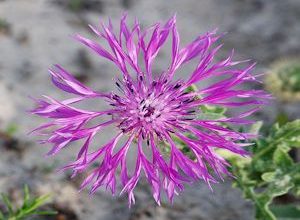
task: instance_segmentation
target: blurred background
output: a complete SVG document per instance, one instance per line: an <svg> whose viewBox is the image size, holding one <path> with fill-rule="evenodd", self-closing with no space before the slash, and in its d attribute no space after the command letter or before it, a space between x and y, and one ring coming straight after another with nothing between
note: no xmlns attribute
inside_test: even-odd
<svg viewBox="0 0 300 220"><path fill-rule="evenodd" d="M62 220L113 220L117 219L132 220L158 219L163 220L189 219L194 220L214 220L253 219L253 208L251 203L244 201L239 191L231 188L230 179L226 179L225 183L215 185L213 194L203 182L188 188L175 199L173 206L166 204L159 207L153 201L149 187L143 180L136 189L136 205L129 210L126 197L113 197L101 189L91 198L87 191L77 192L82 177L70 180L69 173L57 173L56 169L74 158L74 151L66 150L54 158L44 158L49 147L35 143L35 138L26 134L44 120L29 115L26 111L34 106L28 96L37 97L44 94L63 99L65 94L54 88L51 84L47 70L52 64L59 63L71 72L81 81L95 89L109 91L114 84L113 78L117 70L109 63L70 38L71 34L80 33L84 36L94 38L86 24L98 25L100 20L107 21L110 17L115 25L126 10L132 23L136 16L144 27L148 26L158 21L165 21L176 13L178 28L181 38L182 45L192 40L198 35L217 28L222 32L228 32L223 38L224 48L218 58L225 57L234 47L237 58L257 60L257 73L269 73L264 79L266 88L278 98L256 115L257 119L272 123L277 117L300 118L300 67L297 73L292 72L288 79L281 79L279 68L291 59L295 65L299 65L300 49L300 0L174 0L157 0L153 1L139 0L0 0L0 156L0 192L8 192L9 195L18 200L23 185L27 183L35 194L51 193L53 200L49 206L58 211L58 215L44 218ZM158 70L164 69L169 58L167 53L162 53L159 58ZM289 88L283 87L290 84Z"/></svg>

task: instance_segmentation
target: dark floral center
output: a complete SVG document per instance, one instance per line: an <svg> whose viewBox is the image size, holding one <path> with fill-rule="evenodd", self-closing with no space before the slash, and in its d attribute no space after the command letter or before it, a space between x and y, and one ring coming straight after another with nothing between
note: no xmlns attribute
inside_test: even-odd
<svg viewBox="0 0 300 220"><path fill-rule="evenodd" d="M114 115L115 119L120 121L118 127L125 133L133 131L136 132L142 132L143 136L147 137L151 133L155 132L157 134L165 130L173 132L180 127L177 123L176 127L174 123L181 121L183 122L189 120L189 116L194 113L193 108L182 108L195 100L194 97L189 96L189 94L183 90L181 90L181 82L171 83L166 80L153 81L150 85L141 78L138 78L137 85L133 86L133 84L127 81L121 82L117 82L116 84L122 94L121 96L115 95L111 96L114 101L110 104L115 107L117 111Z"/></svg>
<svg viewBox="0 0 300 220"><path fill-rule="evenodd" d="M156 99L152 97L154 96L151 96L147 98L143 98L140 102L137 107L138 115L139 120L147 122L151 122L160 116L162 111L163 110L159 100L154 100Z"/></svg>
<svg viewBox="0 0 300 220"><path fill-rule="evenodd" d="M146 110L146 115L145 113L144 117L149 117L149 116L153 115L155 108L151 107L153 106L149 106L145 108Z"/></svg>

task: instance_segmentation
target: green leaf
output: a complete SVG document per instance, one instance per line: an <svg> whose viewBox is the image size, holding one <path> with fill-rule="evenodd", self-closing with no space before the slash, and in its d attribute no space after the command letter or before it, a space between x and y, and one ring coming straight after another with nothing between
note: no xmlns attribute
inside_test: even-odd
<svg viewBox="0 0 300 220"><path fill-rule="evenodd" d="M48 199L49 201L50 195L44 195L42 196L41 196L33 200L29 206L24 212L26 214L30 213L34 211L40 207L40 206L44 205L44 202L45 204Z"/></svg>
<svg viewBox="0 0 300 220"><path fill-rule="evenodd" d="M276 172L267 172L265 173L261 176L264 181L267 182L273 182L275 180L276 176Z"/></svg>
<svg viewBox="0 0 300 220"><path fill-rule="evenodd" d="M24 199L22 208L26 208L29 204L30 200L30 196L29 189L28 185L24 185Z"/></svg>
<svg viewBox="0 0 300 220"><path fill-rule="evenodd" d="M272 138L274 139L275 143L279 143L282 142L287 141L291 138L294 138L299 139L300 135L300 120L295 120L295 121L287 123L279 129L279 126L278 128L275 132Z"/></svg>
<svg viewBox="0 0 300 220"><path fill-rule="evenodd" d="M275 123L271 128L269 132L269 136L272 137L279 131L280 127L279 123Z"/></svg>
<svg viewBox="0 0 300 220"><path fill-rule="evenodd" d="M269 187L266 191L272 198L286 194L294 185L292 181L292 179L289 175L285 175L280 178L276 179L276 181L272 184Z"/></svg>
<svg viewBox="0 0 300 220"><path fill-rule="evenodd" d="M285 220L292 219L294 220L299 219L300 215L300 207L298 206L293 205L289 204L290 205L272 205L270 209L275 215L278 219Z"/></svg>
<svg viewBox="0 0 300 220"><path fill-rule="evenodd" d="M293 163L294 163L292 159L287 152L281 149L282 148L277 148L274 153L273 156L273 160L275 164L276 165L283 168L284 169L289 167L293 165Z"/></svg>

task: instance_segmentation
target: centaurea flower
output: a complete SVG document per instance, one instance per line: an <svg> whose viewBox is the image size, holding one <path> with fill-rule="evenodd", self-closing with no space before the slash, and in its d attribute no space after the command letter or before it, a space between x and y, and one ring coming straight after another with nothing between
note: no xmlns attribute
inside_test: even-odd
<svg viewBox="0 0 300 220"><path fill-rule="evenodd" d="M126 23L126 15L121 18L119 34L115 33L110 22L108 26L102 25L102 31L90 25L93 32L101 39L106 40L111 52L96 42L76 34L74 38L88 47L98 54L114 63L120 69L120 78L115 83L119 93L107 93L95 91L85 86L59 65L55 65L50 71L54 85L66 92L76 97L60 101L46 96L42 99L37 99L38 107L32 113L52 120L34 130L50 136L42 142L54 145L48 154L52 156L72 143L81 140L85 140L75 161L63 168L73 170L73 175L86 171L93 164L98 160L99 165L91 171L82 184L81 188L91 185L92 194L102 185L116 193L117 171L120 171L120 181L123 187L122 192L128 193L129 205L135 202L134 189L143 173L152 188L154 200L160 205L161 195L163 189L171 202L175 194L184 189L184 184L202 180L209 184L216 182L215 173L222 179L223 174L228 175L227 167L230 165L214 151L219 147L240 155L248 154L243 148L246 144L241 142L254 136L248 133L241 133L222 125L225 124L245 124L253 122L244 118L258 110L268 96L264 91L243 89L238 86L244 83L257 81L256 77L251 74L254 64L249 64L245 69L234 67L242 62L232 61L233 53L227 58L218 62L214 61L214 57L221 46L212 47L219 38L215 31L200 36L184 47L180 48L175 16L162 25L158 23L143 31L137 20L131 30ZM198 116L202 114L201 107L205 105L222 106L236 108L250 106L247 110L233 117L214 119L204 119ZM169 38L171 42L171 61L169 67L159 74L153 72L153 63L157 55ZM114 126L118 131L115 137L95 151L91 151L90 144L95 136L108 126ZM103 99L107 104L107 108L94 111L83 110L73 105L88 99ZM196 59L198 63L194 70L187 79L174 80L174 76L177 70L185 64ZM135 165L135 169L129 173L126 160L129 148L136 148L137 153ZM211 78L220 80L208 86L203 86L196 91L188 91L192 85ZM193 159L184 154L181 150L175 139L181 139L194 155ZM95 126L89 126L89 122L108 115L112 118ZM167 156L162 151L162 146L170 150ZM152 153L147 155L146 150Z"/></svg>

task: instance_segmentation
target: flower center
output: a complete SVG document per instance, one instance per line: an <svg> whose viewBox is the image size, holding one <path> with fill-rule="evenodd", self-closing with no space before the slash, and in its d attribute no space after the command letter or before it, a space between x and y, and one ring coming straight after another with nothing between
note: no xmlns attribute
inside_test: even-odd
<svg viewBox="0 0 300 220"><path fill-rule="evenodd" d="M159 104L159 101L157 101L152 97L147 98L149 99L142 99L139 104L138 107L138 118L142 121L151 122L161 115L162 105L161 107L157 104Z"/></svg>
<svg viewBox="0 0 300 220"><path fill-rule="evenodd" d="M151 117L149 116L153 115L155 108L151 106L149 106L145 108L146 112L144 115L144 117Z"/></svg>
<svg viewBox="0 0 300 220"><path fill-rule="evenodd" d="M179 127L178 123L174 125L176 121L188 120L187 117L192 114L189 108L181 108L195 99L188 97L187 93L179 89L181 85L180 83L171 84L166 81L154 81L151 85L147 85L141 80L135 85L126 82L120 83L116 83L119 89L124 94L121 96L113 95L112 99L115 100L110 104L115 107L116 112L113 117L119 120L119 128L125 133L133 131L136 132L141 132L145 137L152 132L161 133L166 130L171 131Z"/></svg>

